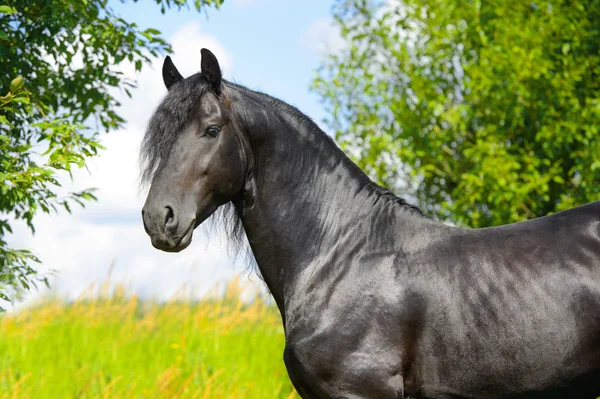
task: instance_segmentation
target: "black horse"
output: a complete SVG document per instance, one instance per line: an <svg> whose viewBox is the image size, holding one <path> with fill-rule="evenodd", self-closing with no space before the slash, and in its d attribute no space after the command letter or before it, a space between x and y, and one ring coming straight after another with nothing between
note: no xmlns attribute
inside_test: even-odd
<svg viewBox="0 0 600 399"><path fill-rule="evenodd" d="M162 73L169 92L151 119L142 145L143 178L152 184L142 213L144 225L156 249L179 252L190 244L194 228L225 204L243 227L261 274L279 307L285 329L286 345L283 357L293 384L303 398L595 398L600 395L600 201L531 221L492 228L470 230L448 226L423 215L420 210L373 183L311 120L289 104L223 80L217 59L209 50L202 49L201 73L184 79L167 56Z"/></svg>

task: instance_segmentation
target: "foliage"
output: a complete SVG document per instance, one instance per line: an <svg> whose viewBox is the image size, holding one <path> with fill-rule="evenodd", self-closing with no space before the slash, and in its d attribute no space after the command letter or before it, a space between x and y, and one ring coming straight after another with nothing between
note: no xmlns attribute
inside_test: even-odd
<svg viewBox="0 0 600 399"><path fill-rule="evenodd" d="M228 287L225 296L195 302L180 297L162 304L150 301L142 301L119 290L106 296L108 285L99 291L105 295L85 296L69 304L56 299L0 318L0 330L4 339L0 340L0 351L4 354L0 359L0 398L235 398L297 398L283 364L284 335L280 317L275 307L267 305L263 296L255 296L250 302L240 299L245 290L235 279Z"/></svg>
<svg viewBox="0 0 600 399"><path fill-rule="evenodd" d="M62 208L69 212L72 202L82 205L95 198L92 190L84 190L59 198L57 194L60 185L59 172L70 174L72 167L84 167L87 159L96 155L101 146L99 142L99 132L120 128L125 121L116 113L119 103L115 98L116 89L120 89L130 96L130 90L135 87L135 82L125 77L118 67L123 61L131 62L138 71L155 56L171 50L169 45L160 35L158 30L151 28L142 30L134 23L128 22L114 12L106 0L5 0L0 9L0 111L0 299L11 300L15 290L26 289L36 282L36 272L30 262L40 262L31 251L10 249L5 238L15 220L22 220L34 232L34 216L40 212L50 213ZM163 10L188 6L188 0L154 0ZM223 0L193 0L195 9L202 10L207 6L219 6Z"/></svg>
<svg viewBox="0 0 600 399"><path fill-rule="evenodd" d="M320 94L331 116L329 122L341 144L371 176L391 188L413 195L427 211L459 224L480 227L519 221L540 216L600 199L600 0L481 1L477 0L338 0L332 11L347 47L324 62L314 82L315 90Z"/></svg>

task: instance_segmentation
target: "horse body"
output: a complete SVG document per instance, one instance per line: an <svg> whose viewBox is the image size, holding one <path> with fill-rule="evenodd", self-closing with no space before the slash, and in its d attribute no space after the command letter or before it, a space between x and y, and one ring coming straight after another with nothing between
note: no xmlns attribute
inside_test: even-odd
<svg viewBox="0 0 600 399"><path fill-rule="evenodd" d="M291 377L307 397L400 397L400 393L433 398L460 397L598 397L600 381L600 206L599 202L533 221L491 229L465 230L426 223L419 228L429 235L408 235L405 240L381 240L381 230L371 236L341 244L344 249L325 262L328 270L301 276L285 303L287 348L286 357ZM395 237L407 235L407 224L420 226L400 209ZM318 380L321 390L310 389ZM586 382L577 379L588 374Z"/></svg>
<svg viewBox="0 0 600 399"><path fill-rule="evenodd" d="M144 210L144 223L155 247L178 252L191 241L190 224L195 227L219 206L231 200L242 223L258 267L281 312L286 338L284 358L291 380L303 398L391 398L414 397L441 398L575 397L592 399L600 395L600 201L535 220L500 227L471 230L447 226L422 215L420 211L370 181L315 124L292 107L270 97L221 80L217 65L206 64L204 52L202 74L183 81L166 61L165 83L171 88L165 104L196 85L208 88L195 99L197 111L188 112L172 147L155 167L151 189ZM157 140L152 126L171 126L154 120L147 135L150 143ZM197 133L214 131L214 125L222 129L220 135ZM162 105L156 114L170 115Z"/></svg>

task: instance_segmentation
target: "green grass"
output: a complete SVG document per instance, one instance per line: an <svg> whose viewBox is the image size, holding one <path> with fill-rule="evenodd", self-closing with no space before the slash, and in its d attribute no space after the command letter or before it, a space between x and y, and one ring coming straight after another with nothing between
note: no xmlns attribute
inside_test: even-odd
<svg viewBox="0 0 600 399"><path fill-rule="evenodd" d="M142 301L118 291L107 299L81 300L68 304L56 299L45 301L36 306L0 318L0 398L271 398L297 398L286 372L282 358L284 337L278 312L258 297L250 304L239 299L242 290L237 282L232 282L223 298L196 302L176 300L161 304Z"/></svg>

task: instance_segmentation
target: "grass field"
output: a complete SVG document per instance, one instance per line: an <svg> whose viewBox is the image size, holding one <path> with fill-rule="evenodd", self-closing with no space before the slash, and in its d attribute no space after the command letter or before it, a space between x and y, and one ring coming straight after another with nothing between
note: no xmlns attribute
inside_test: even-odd
<svg viewBox="0 0 600 399"><path fill-rule="evenodd" d="M286 373L282 358L284 336L278 311L259 297L250 302L241 300L242 287L235 281L229 285L224 296L199 302L174 300L161 304L139 300L118 290L104 299L81 299L69 304L54 299L0 318L0 398L195 398L297 398Z"/></svg>

